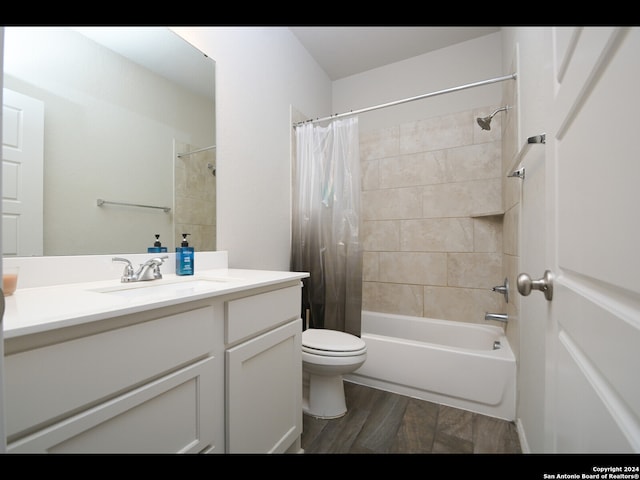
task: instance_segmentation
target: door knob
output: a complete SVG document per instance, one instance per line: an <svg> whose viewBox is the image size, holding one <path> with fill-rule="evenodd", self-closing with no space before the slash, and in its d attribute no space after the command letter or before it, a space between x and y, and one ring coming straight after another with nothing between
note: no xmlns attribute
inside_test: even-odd
<svg viewBox="0 0 640 480"><path fill-rule="evenodd" d="M552 273L548 270L546 270L543 277L537 280L532 280L528 274L524 273L519 274L517 278L517 288L520 294L524 296L528 296L532 290L538 290L544 293L545 297L548 301L551 301L553 296L553 288Z"/></svg>

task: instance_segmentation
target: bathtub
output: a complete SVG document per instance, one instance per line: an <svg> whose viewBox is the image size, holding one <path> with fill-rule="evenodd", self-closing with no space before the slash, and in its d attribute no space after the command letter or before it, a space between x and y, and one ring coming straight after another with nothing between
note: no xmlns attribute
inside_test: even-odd
<svg viewBox="0 0 640 480"><path fill-rule="evenodd" d="M344 380L372 387L511 421L515 420L516 370L515 357L502 328L495 326L362 311L362 338L367 346L367 358L364 364L353 373L344 375Z"/></svg>

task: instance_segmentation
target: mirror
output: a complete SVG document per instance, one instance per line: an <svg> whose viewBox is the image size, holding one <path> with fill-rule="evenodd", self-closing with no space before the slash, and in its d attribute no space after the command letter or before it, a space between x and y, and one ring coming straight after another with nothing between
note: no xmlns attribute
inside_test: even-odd
<svg viewBox="0 0 640 480"><path fill-rule="evenodd" d="M215 88L215 62L169 29L162 27L5 27L3 79L3 252L4 257L18 256L87 255L123 253L146 253L159 235L162 246L173 252L183 233L190 233L189 242L198 252L215 250L216 223Z"/></svg>

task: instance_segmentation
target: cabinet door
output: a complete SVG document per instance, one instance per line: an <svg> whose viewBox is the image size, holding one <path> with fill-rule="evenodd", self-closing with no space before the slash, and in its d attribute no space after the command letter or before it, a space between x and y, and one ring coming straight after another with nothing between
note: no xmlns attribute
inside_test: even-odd
<svg viewBox="0 0 640 480"><path fill-rule="evenodd" d="M193 363L194 359L204 358L217 347L221 334L221 322L217 321L212 304L196 308L186 304L182 313L168 314L162 309L158 310L158 318L115 329L5 356L5 390L7 435L11 443L27 433L51 424L54 420L70 416L74 412L82 411L107 399L181 367Z"/></svg>
<svg viewBox="0 0 640 480"><path fill-rule="evenodd" d="M46 453L65 454L98 453L102 454L127 453L142 454L215 452L216 448L222 450L221 445L215 446L217 425L223 420L216 417L217 409L211 404L216 386L217 371L215 366L216 358L209 357L116 398L87 410L8 445L8 453Z"/></svg>
<svg viewBox="0 0 640 480"><path fill-rule="evenodd" d="M302 367L301 344L302 322L299 318L271 331L231 348L226 351L226 377L227 433L226 444L228 453L284 453L302 434Z"/></svg>

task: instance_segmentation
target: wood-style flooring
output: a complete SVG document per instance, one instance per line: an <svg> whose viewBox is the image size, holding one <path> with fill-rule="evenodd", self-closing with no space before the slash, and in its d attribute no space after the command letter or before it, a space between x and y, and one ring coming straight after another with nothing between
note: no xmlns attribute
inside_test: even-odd
<svg viewBox="0 0 640 480"><path fill-rule="evenodd" d="M305 454L335 453L352 454L407 454L411 453L428 454L449 453L472 454L521 454L521 449L515 423L459 409L384 391L344 381L347 413L338 419L324 420L303 414L303 432L301 441Z"/></svg>

